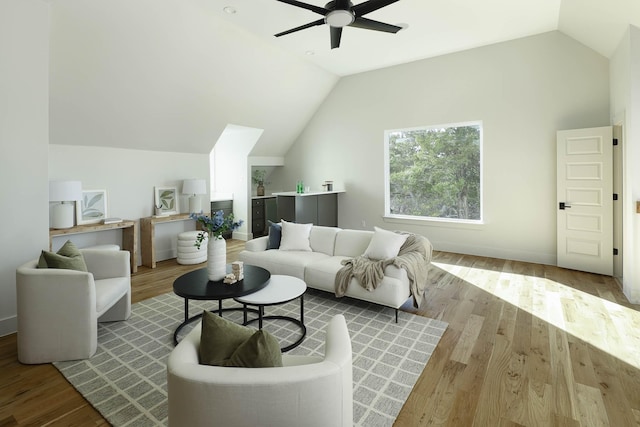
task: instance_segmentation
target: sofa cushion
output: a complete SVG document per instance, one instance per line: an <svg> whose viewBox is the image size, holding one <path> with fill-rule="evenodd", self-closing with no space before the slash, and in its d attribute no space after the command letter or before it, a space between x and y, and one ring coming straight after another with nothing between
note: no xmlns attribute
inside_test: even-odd
<svg viewBox="0 0 640 427"><path fill-rule="evenodd" d="M339 256L334 256L311 263L306 266L304 276L304 280L309 287L335 293L335 278L337 273L343 266L340 261L348 259L351 257Z"/></svg>
<svg viewBox="0 0 640 427"><path fill-rule="evenodd" d="M277 341L272 337L266 337L267 331L254 337L257 331L255 329L240 325L225 319L215 314L205 310L202 317L202 325L199 352L199 360L201 364L224 366L232 366L259 365L264 368L266 363L272 363L272 366L282 366L281 353ZM258 351L266 351L268 355L258 355ZM274 340L276 350L275 355L273 344Z"/></svg>
<svg viewBox="0 0 640 427"><path fill-rule="evenodd" d="M87 272L87 267L82 254L75 244L74 245L69 239L56 253L42 250L38 264L38 268L46 268L69 269Z"/></svg>
<svg viewBox="0 0 640 427"><path fill-rule="evenodd" d="M311 248L315 252L319 252L324 253L330 256L334 254L335 242L337 234L342 230L336 227L314 226L311 230L309 239Z"/></svg>
<svg viewBox="0 0 640 427"><path fill-rule="evenodd" d="M399 234L392 231L386 230L376 227L374 227L374 234L367 248L364 253L364 256L373 260L381 260L393 258L397 256L401 247L405 242L409 234Z"/></svg>
<svg viewBox="0 0 640 427"><path fill-rule="evenodd" d="M328 255L318 252L296 251L266 250L265 251L242 251L239 255L239 259L247 264L253 265L267 269L272 274L293 276L304 280L305 265L330 257Z"/></svg>
<svg viewBox="0 0 640 427"><path fill-rule="evenodd" d="M345 229L340 231L336 236L334 255L341 256L354 257L362 255L368 246L374 233L372 231L362 230L355 230Z"/></svg>
<svg viewBox="0 0 640 427"><path fill-rule="evenodd" d="M286 251L312 251L309 241L310 232L313 224L300 224L289 222L282 220L282 236L279 250Z"/></svg>
<svg viewBox="0 0 640 427"><path fill-rule="evenodd" d="M409 281L405 270L390 265L385 268L385 276L374 292L368 291L355 279L352 279L347 288L346 296L388 306L399 307L410 297ZM335 277L338 271L344 266L340 262L351 257L345 257L335 256L308 264L305 269L305 274L304 279L308 287L334 293L335 291Z"/></svg>
<svg viewBox="0 0 640 427"><path fill-rule="evenodd" d="M282 230L282 225L279 223L273 223L272 221L268 221L269 225L267 249L279 249L281 240Z"/></svg>
<svg viewBox="0 0 640 427"><path fill-rule="evenodd" d="M105 313L116 302L123 296L129 292L130 282L128 277L117 277L115 278L110 278L98 280L95 280L96 304L96 313L98 317Z"/></svg>

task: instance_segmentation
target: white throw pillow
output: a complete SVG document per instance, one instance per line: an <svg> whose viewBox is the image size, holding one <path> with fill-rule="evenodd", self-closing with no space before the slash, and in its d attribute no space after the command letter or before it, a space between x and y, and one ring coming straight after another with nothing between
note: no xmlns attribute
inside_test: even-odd
<svg viewBox="0 0 640 427"><path fill-rule="evenodd" d="M311 229L313 224L301 224L289 222L282 220L282 235L279 250L284 251L312 251L309 240Z"/></svg>
<svg viewBox="0 0 640 427"><path fill-rule="evenodd" d="M405 234L401 234L375 227L374 228L375 232L367 248L364 253L364 256L374 260L390 259L397 256L401 247L409 236Z"/></svg>

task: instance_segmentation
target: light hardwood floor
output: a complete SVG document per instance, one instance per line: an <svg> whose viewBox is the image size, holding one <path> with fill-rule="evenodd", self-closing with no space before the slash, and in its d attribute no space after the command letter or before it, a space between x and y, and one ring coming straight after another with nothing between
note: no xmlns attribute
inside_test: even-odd
<svg viewBox="0 0 640 427"><path fill-rule="evenodd" d="M606 426L619 427L640 425L640 306L629 304L613 278L540 265L440 252L436 251L424 302L419 310L414 310L409 303L402 309L449 322L448 328L396 421L395 426L441 425L446 426ZM83 426L108 424L64 379L51 364L28 366L17 363L15 334L0 338L0 426L54 425ZM170 260L161 262L155 270L142 267L132 278L133 302L171 291L174 278L199 266L182 266ZM228 241L228 261L235 260L244 242Z"/></svg>

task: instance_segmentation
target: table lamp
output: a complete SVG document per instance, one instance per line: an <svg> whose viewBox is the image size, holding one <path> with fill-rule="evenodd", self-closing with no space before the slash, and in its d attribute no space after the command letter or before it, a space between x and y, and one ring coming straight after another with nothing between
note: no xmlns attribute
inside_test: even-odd
<svg viewBox="0 0 640 427"><path fill-rule="evenodd" d="M206 194L206 181L203 179L187 179L183 181L183 186L182 193L190 195L189 200L189 213L199 213L202 211L200 198L198 195L202 194Z"/></svg>
<svg viewBox="0 0 640 427"><path fill-rule="evenodd" d="M59 202L51 207L51 226L55 229L64 229L73 227L75 217L74 213L75 209L74 202L80 200L82 196L82 189L80 181L49 181L49 202Z"/></svg>

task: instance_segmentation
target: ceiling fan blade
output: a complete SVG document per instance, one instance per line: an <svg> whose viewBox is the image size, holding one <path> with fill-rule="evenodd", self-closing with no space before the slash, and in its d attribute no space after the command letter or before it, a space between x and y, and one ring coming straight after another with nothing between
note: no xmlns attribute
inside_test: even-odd
<svg viewBox="0 0 640 427"><path fill-rule="evenodd" d="M386 32L391 33L396 33L402 29L402 27L397 26L365 18L361 17L356 17L353 23L348 26L364 29Z"/></svg>
<svg viewBox="0 0 640 427"><path fill-rule="evenodd" d="M331 49L339 48L341 39L342 32L342 28L340 27L330 27L331 41Z"/></svg>
<svg viewBox="0 0 640 427"><path fill-rule="evenodd" d="M352 11L357 15L355 16L361 16L379 9L399 1L400 0L369 0L369 1L356 5L352 7Z"/></svg>
<svg viewBox="0 0 640 427"><path fill-rule="evenodd" d="M324 23L324 19L321 19L289 30L276 34L275 33L275 37L278 37L302 30L316 26L325 24Z"/></svg>
<svg viewBox="0 0 640 427"><path fill-rule="evenodd" d="M322 15L326 15L330 10L324 8L294 0L275 0L277 1L291 5L306 9Z"/></svg>

